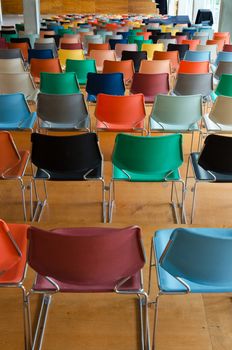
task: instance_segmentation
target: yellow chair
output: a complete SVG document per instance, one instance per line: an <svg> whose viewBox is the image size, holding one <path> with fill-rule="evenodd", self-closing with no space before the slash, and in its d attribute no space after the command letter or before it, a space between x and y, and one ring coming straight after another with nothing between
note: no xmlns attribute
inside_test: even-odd
<svg viewBox="0 0 232 350"><path fill-rule="evenodd" d="M148 60L152 60L153 59L153 55L154 51L164 51L164 44L162 43L158 43L154 44L144 43L143 45L142 43L141 51L146 51L147 53L147 58Z"/></svg>
<svg viewBox="0 0 232 350"><path fill-rule="evenodd" d="M66 61L67 59L80 60L85 60L84 51L80 49L75 50L61 49L58 52L58 56L63 70L66 66Z"/></svg>

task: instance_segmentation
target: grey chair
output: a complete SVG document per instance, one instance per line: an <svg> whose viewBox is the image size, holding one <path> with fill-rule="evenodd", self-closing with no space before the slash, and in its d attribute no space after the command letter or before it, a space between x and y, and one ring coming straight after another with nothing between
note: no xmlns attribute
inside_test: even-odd
<svg viewBox="0 0 232 350"><path fill-rule="evenodd" d="M198 39L200 40L200 44L202 45L206 45L206 43L209 38L209 36L207 35L199 35L199 34L198 32L195 36L195 33L192 39Z"/></svg>
<svg viewBox="0 0 232 350"><path fill-rule="evenodd" d="M232 62L230 62L220 61L214 74L214 77L219 80L222 74L232 74Z"/></svg>
<svg viewBox="0 0 232 350"><path fill-rule="evenodd" d="M72 94L60 95L40 93L38 95L38 100L37 111L39 120L38 124L40 129L54 130L85 130L90 131L90 118L89 114L84 98L83 94L80 93L76 94Z"/></svg>
<svg viewBox="0 0 232 350"><path fill-rule="evenodd" d="M55 42L51 43L47 43L35 42L34 47L34 49L41 50L46 50L51 49L53 53L53 55L54 57L58 57L57 48Z"/></svg>
<svg viewBox="0 0 232 350"><path fill-rule="evenodd" d="M209 96L213 90L213 75L212 73L200 74L187 74L182 73L178 74L175 86L172 92L176 95L194 95L199 94L203 96L205 98Z"/></svg>
<svg viewBox="0 0 232 350"><path fill-rule="evenodd" d="M17 48L13 49L0 49L0 59L12 59L19 58L23 60L24 60L22 54L21 50Z"/></svg>

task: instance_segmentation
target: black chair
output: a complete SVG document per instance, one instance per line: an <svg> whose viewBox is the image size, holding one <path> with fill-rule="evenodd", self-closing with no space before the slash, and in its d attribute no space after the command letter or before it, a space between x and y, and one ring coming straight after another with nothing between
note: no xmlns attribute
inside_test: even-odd
<svg viewBox="0 0 232 350"><path fill-rule="evenodd" d="M31 138L32 145L31 160L33 167L33 177L35 196L37 201L35 210L33 213L32 204L32 193L31 196L31 210L32 220L40 220L44 208L48 198L46 186L46 181L100 181L102 185L103 217L103 221L106 222L105 185L103 175L103 159L99 148L97 136L95 133L86 133L78 135L66 136L54 136L36 133L32 133ZM36 183L38 180L43 181L44 189L44 198L42 201L38 194Z"/></svg>
<svg viewBox="0 0 232 350"><path fill-rule="evenodd" d="M151 32L153 34L151 35L156 35L161 33L161 29L157 29L159 28L155 29L147 29L147 32Z"/></svg>
<svg viewBox="0 0 232 350"><path fill-rule="evenodd" d="M117 44L127 44L128 42L128 40L126 39L109 39L109 43L110 47L111 50L115 50L116 43Z"/></svg>
<svg viewBox="0 0 232 350"><path fill-rule="evenodd" d="M28 43L29 48L31 49L31 46L30 39L26 37L22 38L11 38L10 41L12 43Z"/></svg>
<svg viewBox="0 0 232 350"><path fill-rule="evenodd" d="M4 34L16 34L16 30L14 29L11 29L7 30L2 30L0 31L1 35Z"/></svg>
<svg viewBox="0 0 232 350"><path fill-rule="evenodd" d="M191 153L190 155L195 181L193 192L193 197L191 217L191 224L193 220L195 206L196 198L196 192L197 184L201 182L218 183L232 183L232 159L231 155L232 149L232 137L213 134L206 136L203 149L201 153L197 152ZM187 185L188 174L187 172L186 187Z"/></svg>
<svg viewBox="0 0 232 350"><path fill-rule="evenodd" d="M140 65L142 60L147 60L147 52L145 51L122 51L122 55L121 60L133 60L134 64L135 72L139 72Z"/></svg>
<svg viewBox="0 0 232 350"><path fill-rule="evenodd" d="M158 43L156 42L160 39L171 39L171 33L169 32L165 33L162 33L156 34L149 36L149 40L150 38L153 42L154 43Z"/></svg>
<svg viewBox="0 0 232 350"><path fill-rule="evenodd" d="M167 51L178 51L179 53L180 60L183 60L185 55L185 53L188 49L189 51L189 45L187 44L170 44L172 43L168 44Z"/></svg>

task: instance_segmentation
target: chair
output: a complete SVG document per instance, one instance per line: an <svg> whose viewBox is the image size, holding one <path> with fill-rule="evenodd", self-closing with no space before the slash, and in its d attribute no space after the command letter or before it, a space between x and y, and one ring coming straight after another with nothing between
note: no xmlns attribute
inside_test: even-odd
<svg viewBox="0 0 232 350"><path fill-rule="evenodd" d="M116 43L117 44L127 44L128 42L128 40L126 39L109 39L109 43L110 47L111 50L115 50Z"/></svg>
<svg viewBox="0 0 232 350"><path fill-rule="evenodd" d="M97 73L97 70L95 60L90 59L86 60L73 60L67 59L66 64L66 72L75 72L77 76L78 81L80 85L86 85L87 79L87 75L89 72L96 73Z"/></svg>
<svg viewBox="0 0 232 350"><path fill-rule="evenodd" d="M147 57L147 52L145 51L123 51L122 54L121 60L133 60L134 64L135 73L139 71L141 61L145 59L146 61Z"/></svg>
<svg viewBox="0 0 232 350"><path fill-rule="evenodd" d="M192 38L194 39L192 40L200 40L200 44L202 45L206 45L207 43L207 41L209 38L208 32L206 35L203 35L203 32L200 33L195 33Z"/></svg>
<svg viewBox="0 0 232 350"><path fill-rule="evenodd" d="M201 153L197 152L191 153L190 156L195 182L193 190L193 198L191 216L191 223L193 223L194 214L196 201L196 191L199 183L203 182L204 183L208 182L211 183L232 183L232 171L230 151L232 147L232 137L231 137L212 134L207 136L204 142L204 146ZM187 185L188 174L187 172L186 187Z"/></svg>
<svg viewBox="0 0 232 350"><path fill-rule="evenodd" d="M1 261L0 268L1 272L0 281L0 288L17 288L22 291L23 309L24 331L24 349L29 350L30 335L29 332L30 328L29 319L29 313L27 301L27 294L25 286L23 285L27 270L27 266L26 262L27 258L27 239L28 225L24 224L13 224L15 223L7 224L2 220L0 220L0 226L1 238L0 242L1 250Z"/></svg>
<svg viewBox="0 0 232 350"><path fill-rule="evenodd" d="M5 38L6 42L9 43L10 43L11 39L13 38L17 38L18 36L18 34L14 31L13 30L10 34L10 30L9 32L5 31L1 31L1 37Z"/></svg>
<svg viewBox="0 0 232 350"><path fill-rule="evenodd" d="M87 51L88 53L88 46L91 44L103 44L103 40L102 36L98 35L86 35L85 37L84 35L83 45L86 53Z"/></svg>
<svg viewBox="0 0 232 350"><path fill-rule="evenodd" d="M217 57L215 62L215 66L216 65L220 64L218 63L222 61L225 62L232 62L232 52L230 52L220 51L219 53L218 51Z"/></svg>
<svg viewBox="0 0 232 350"><path fill-rule="evenodd" d="M7 44L9 49L13 49L17 48L21 50L24 61L28 61L28 49L30 48L27 42L21 42L15 43L11 42Z"/></svg>
<svg viewBox="0 0 232 350"><path fill-rule="evenodd" d="M75 34L74 36L74 34L70 35L71 34L66 34L61 38L60 39L60 45L63 44L69 44L80 43L80 36L79 34Z"/></svg>
<svg viewBox="0 0 232 350"><path fill-rule="evenodd" d="M232 62L220 61L214 74L214 77L219 80L221 78L222 74L232 74Z"/></svg>
<svg viewBox="0 0 232 350"><path fill-rule="evenodd" d="M168 52L155 51L153 56L153 60L170 60L173 73L174 71L175 73L178 69L179 65L179 52L177 51L166 51Z"/></svg>
<svg viewBox="0 0 232 350"><path fill-rule="evenodd" d="M135 73L132 82L130 89L130 93L135 94L141 93L144 95L145 103L153 103L155 98L159 94L168 94L170 89L169 82L169 74L167 73L157 73L153 74Z"/></svg>
<svg viewBox="0 0 232 350"><path fill-rule="evenodd" d="M40 220L44 208L48 199L46 187L46 181L100 181L102 185L102 211L103 221L106 222L106 213L105 190L103 175L103 159L98 144L96 133L86 133L78 135L66 136L55 136L33 133L31 136L32 147L31 160L33 167L33 179L37 204L33 216L33 220ZM37 181L42 181L44 185L44 199L40 200L36 186Z"/></svg>
<svg viewBox="0 0 232 350"><path fill-rule="evenodd" d="M31 59L30 72L35 82L38 83L40 82L40 75L42 72L57 73L61 73L62 71L62 67L61 69L60 63L58 58L44 59L33 59L35 58Z"/></svg>
<svg viewBox="0 0 232 350"><path fill-rule="evenodd" d="M194 95L198 94L202 95L203 98L206 98L210 96L213 90L213 74L211 73L199 74L185 74L179 73L177 77L175 86L173 90L173 93L177 95Z"/></svg>
<svg viewBox="0 0 232 350"><path fill-rule="evenodd" d="M29 49L28 52L28 61L30 64L32 58L33 59L50 59L54 58L53 51L50 49L46 50L42 49L44 50Z"/></svg>
<svg viewBox="0 0 232 350"><path fill-rule="evenodd" d="M45 33L44 38L53 38L56 44L56 47L59 48L60 44L60 39L61 37L57 34L52 35L46 34Z"/></svg>
<svg viewBox="0 0 232 350"><path fill-rule="evenodd" d="M24 94L25 98L29 101L36 101L38 91L35 86L32 78L29 72L22 72L18 73L0 73L0 94L11 94L18 93L20 92Z"/></svg>
<svg viewBox="0 0 232 350"><path fill-rule="evenodd" d="M221 39L223 39L225 42L225 44L230 44L230 32L214 32L213 37L214 40Z"/></svg>
<svg viewBox="0 0 232 350"><path fill-rule="evenodd" d="M0 130L23 130L28 129L32 130L36 120L36 112L31 113L23 93L17 93L13 94L0 94Z"/></svg>
<svg viewBox="0 0 232 350"><path fill-rule="evenodd" d="M109 40L113 39L114 40L122 40L123 38L124 37L120 34L108 34L104 35L104 41L105 43L109 43Z"/></svg>
<svg viewBox="0 0 232 350"><path fill-rule="evenodd" d="M178 41L174 38L169 38L171 39L160 39L156 42L158 43L162 43L164 46L162 51L167 51L167 48L169 44L176 44L177 42ZM158 49L157 51L159 51Z"/></svg>
<svg viewBox="0 0 232 350"><path fill-rule="evenodd" d="M103 65L105 60L116 61L116 55L114 50L91 50L89 57L92 59L94 59L96 62L97 71L100 72L102 72L103 69Z"/></svg>
<svg viewBox="0 0 232 350"><path fill-rule="evenodd" d="M206 41L206 45L217 45L217 51L220 52L218 51L223 51L224 46L225 42L223 39L216 39L218 40L213 39L213 40L211 39Z"/></svg>
<svg viewBox="0 0 232 350"><path fill-rule="evenodd" d="M189 45L189 49L187 50L194 51L195 51L198 45L200 45L200 40L198 39L194 39L196 40L192 39L192 40L188 39L186 40L182 40L181 44L187 44Z"/></svg>
<svg viewBox="0 0 232 350"><path fill-rule="evenodd" d="M10 133L6 131L2 131L0 134L0 142L1 146L0 161L1 172L0 179L3 180L16 180L19 182L22 195L22 201L23 209L24 221L27 221L25 194L26 186L24 185L23 178L29 159L30 155L29 151L25 150L17 150L16 146Z"/></svg>
<svg viewBox="0 0 232 350"><path fill-rule="evenodd" d="M144 40L148 40L150 35L152 35L152 32L148 32L150 31L146 32L137 32L136 35L139 36L143 36L144 38Z"/></svg>
<svg viewBox="0 0 232 350"><path fill-rule="evenodd" d="M184 58L185 61L198 62L206 61L210 61L210 51L186 51Z"/></svg>
<svg viewBox="0 0 232 350"><path fill-rule="evenodd" d="M49 94L40 93L38 96L37 110L39 121L38 119L39 128L40 130L44 129L49 130L81 130L83 129L89 131L90 129L90 118L89 114L84 98L83 94L67 94L63 95Z"/></svg>
<svg viewBox="0 0 232 350"><path fill-rule="evenodd" d="M193 74L202 74L209 73L209 61L188 61L184 60L180 62L180 63L178 71L178 74L182 73ZM195 52L197 51L192 51Z"/></svg>
<svg viewBox="0 0 232 350"><path fill-rule="evenodd" d="M84 51L79 49L80 50L70 50L60 49L58 53L58 55L60 62L61 66L65 68L66 64L66 60L68 59L77 60L83 60L85 59L84 55Z"/></svg>
<svg viewBox="0 0 232 350"><path fill-rule="evenodd" d="M128 42L129 44L136 43L138 41L142 41L146 40L144 38L144 36L130 35L128 37Z"/></svg>
<svg viewBox="0 0 232 350"><path fill-rule="evenodd" d="M122 131L139 132L146 133L146 130L144 124L146 113L144 103L144 98L142 94L131 95L127 96L114 96L100 93L97 97L96 107L95 112L96 122L96 126L97 130L108 131Z"/></svg>
<svg viewBox="0 0 232 350"><path fill-rule="evenodd" d="M195 28L190 27L188 28L183 28L182 33L188 36L189 39L192 39L195 32L197 32L197 29Z"/></svg>
<svg viewBox="0 0 232 350"><path fill-rule="evenodd" d="M223 49L223 51L228 52L232 52L232 44L224 44Z"/></svg>
<svg viewBox="0 0 232 350"><path fill-rule="evenodd" d="M204 124L206 128L207 133L231 133L232 131L232 98L230 97L219 95L213 105L212 109L208 115L204 115Z"/></svg>
<svg viewBox="0 0 232 350"><path fill-rule="evenodd" d="M184 58L185 54L188 50L189 49L189 45L187 44L168 44L167 51L178 51L180 60L182 60Z"/></svg>
<svg viewBox="0 0 232 350"><path fill-rule="evenodd" d="M42 93L51 94L73 94L78 93L81 91L80 90L77 77L75 73L76 72L57 73L53 73L41 72L40 90Z"/></svg>
<svg viewBox="0 0 232 350"><path fill-rule="evenodd" d="M170 60L151 60L153 61L142 60L140 66L139 73L149 74L162 73L168 73L170 76L171 74L171 64Z"/></svg>
<svg viewBox="0 0 232 350"><path fill-rule="evenodd" d="M151 301L154 306L155 311L154 316L153 342L152 347L155 348L158 320L159 302L162 295L185 295L191 293L220 293L231 292L232 288L231 283L231 229L219 228L180 228L161 230L157 231L152 239L151 246L150 268L149 279L149 293L151 289L151 275L154 265L156 271L158 291L156 299Z"/></svg>
<svg viewBox="0 0 232 350"><path fill-rule="evenodd" d="M16 73L25 72L25 67L23 62L21 58L2 59L0 57L0 73Z"/></svg>
<svg viewBox="0 0 232 350"><path fill-rule="evenodd" d="M216 44L212 45L208 45L208 44L206 45L197 45L197 46L196 50L199 51L205 51L210 52L210 59L212 63L216 60L217 54L217 46Z"/></svg>
<svg viewBox="0 0 232 350"><path fill-rule="evenodd" d="M53 53L53 57L58 57L57 49L56 44L52 38L52 40L52 42L48 43L49 42L44 43L46 42L35 42L34 47L35 50L50 50L48 49L52 50ZM45 40L51 40L50 38L46 38L48 39L42 39Z"/></svg>
<svg viewBox="0 0 232 350"><path fill-rule="evenodd" d="M87 101L92 102L96 102L97 96L100 92L101 93L112 95L124 95L125 91L124 79L123 78L123 73L88 73L87 76L86 92L88 93L87 97Z"/></svg>
<svg viewBox="0 0 232 350"><path fill-rule="evenodd" d="M0 49L7 49L8 48L8 44L5 39L6 38L1 38L0 36Z"/></svg>
<svg viewBox="0 0 232 350"><path fill-rule="evenodd" d="M89 43L88 47L88 51L87 55L89 56L92 50L103 50L105 51L110 49L109 43Z"/></svg>
<svg viewBox="0 0 232 350"><path fill-rule="evenodd" d="M31 49L31 43L29 37L26 37L22 38L11 38L11 43L27 43L29 48Z"/></svg>
<svg viewBox="0 0 232 350"><path fill-rule="evenodd" d="M22 60L23 62L23 58L22 53L20 49L16 48L17 49L0 49L0 59L14 59L18 58Z"/></svg>
<svg viewBox="0 0 232 350"><path fill-rule="evenodd" d="M211 96L214 102L217 97L217 96L221 95L225 96L232 97L232 74L222 74L220 78L219 82L214 93L213 92Z"/></svg>
<svg viewBox="0 0 232 350"><path fill-rule="evenodd" d="M66 50L83 50L83 45L80 43L61 43L60 48Z"/></svg>
<svg viewBox="0 0 232 350"><path fill-rule="evenodd" d="M103 73L114 73L119 72L123 73L125 83L127 83L131 81L133 77L134 73L134 64L132 60L118 61L111 61L105 60L103 64Z"/></svg>
<svg viewBox="0 0 232 350"><path fill-rule="evenodd" d="M141 51L143 51L147 52L147 58L148 60L152 60L153 58L154 51L164 51L164 47L163 43L159 43L155 44L144 43L143 45L142 43Z"/></svg>
<svg viewBox="0 0 232 350"><path fill-rule="evenodd" d="M178 221L178 217L173 198L173 187L176 181L182 183L182 197L180 205L182 209L182 216L181 220L183 220L184 214L183 202L184 196L184 183L180 176L178 168L183 164L182 143L182 134L177 134L151 137L143 136L134 136L126 134L118 134L115 140L115 144L112 159L113 170L110 185L109 218L110 223L112 220L113 210L115 199L115 182L119 181L138 182L172 182L172 191L171 200L175 215L176 220Z"/></svg>
<svg viewBox="0 0 232 350"><path fill-rule="evenodd" d="M121 60L122 52L125 51L138 51L138 49L137 44L131 43L133 44L116 44L115 47L115 51L117 59Z"/></svg>
<svg viewBox="0 0 232 350"><path fill-rule="evenodd" d="M188 36L183 34L182 32L178 34L178 31L175 36L176 42L177 44L181 44L183 41L184 40L188 40Z"/></svg>
<svg viewBox="0 0 232 350"><path fill-rule="evenodd" d="M41 308L41 314L47 314L49 305L54 292L67 293L113 293L129 295L137 295L139 298L139 304L141 331L141 350L149 349L147 295L143 288L142 273L142 269L145 263L145 258L143 245L141 239L141 229L136 226L124 228L114 228L108 227L96 228L92 227L84 228L67 228L48 231L33 227L29 229L30 242L29 245L29 265L37 272L37 277L29 294L43 293L43 300ZM39 320L37 326L38 333L34 339L34 344L42 348L43 334L38 332L41 326L45 329L46 321L46 317ZM145 315L143 318L143 311L145 311ZM39 254L34 253L39 250Z"/></svg>

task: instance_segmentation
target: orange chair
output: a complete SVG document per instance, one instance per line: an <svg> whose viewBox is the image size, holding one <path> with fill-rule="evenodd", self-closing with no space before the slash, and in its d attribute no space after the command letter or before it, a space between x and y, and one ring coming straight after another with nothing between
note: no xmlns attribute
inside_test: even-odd
<svg viewBox="0 0 232 350"><path fill-rule="evenodd" d="M103 68L103 65L105 60L116 61L116 55L114 50L91 50L89 58L94 59L96 62L97 71L100 72L102 72Z"/></svg>
<svg viewBox="0 0 232 350"><path fill-rule="evenodd" d="M80 43L80 38L75 36L74 34L74 36L70 35L69 37L61 37L59 43L60 47L63 43L68 44Z"/></svg>
<svg viewBox="0 0 232 350"><path fill-rule="evenodd" d="M26 274L27 246L27 233L29 226L25 224L9 224L7 225L4 221L0 219L0 252L1 250L0 269L1 272L0 277L0 288L18 288L22 291L23 297L23 306L24 328L24 341L25 343L24 348L28 350L31 338L29 332L30 327L29 322L29 312L27 300L27 295L26 290L23 284Z"/></svg>
<svg viewBox="0 0 232 350"><path fill-rule="evenodd" d="M18 42L20 43L8 43L8 48L10 49L14 49L16 48L20 49L24 60L27 61L28 61L28 49L30 48L28 43L26 42L20 42L22 43Z"/></svg>
<svg viewBox="0 0 232 350"><path fill-rule="evenodd" d="M95 112L95 116L97 120L96 124L96 128L101 130L108 131L128 131L132 132L141 131L146 133L146 128L145 130L144 123L146 114L144 102L144 98L143 94L128 95L122 96L117 96L102 94L98 94Z"/></svg>
<svg viewBox="0 0 232 350"><path fill-rule="evenodd" d="M187 40L182 40L182 44L188 44L189 46L189 50L191 51L195 51L197 47L197 45L200 45L200 39L194 39L190 40L191 39Z"/></svg>
<svg viewBox="0 0 232 350"><path fill-rule="evenodd" d="M133 77L134 73L134 65L133 60L117 61L113 61L105 60L103 63L103 73L109 73L122 72L124 77L124 81L127 83L131 81Z"/></svg>
<svg viewBox="0 0 232 350"><path fill-rule="evenodd" d="M223 39L210 39L206 41L206 45L215 45L216 43L217 47L217 52L222 51L223 51L224 46L225 42L225 40Z"/></svg>
<svg viewBox="0 0 232 350"><path fill-rule="evenodd" d="M22 195L22 202L23 208L24 220L27 221L26 205L25 196L25 190L26 188L23 181L23 177L29 160L30 154L28 150L22 151L18 151L12 137L9 132L3 131L0 134L0 142L1 146L0 159L0 180L18 180L20 184Z"/></svg>
<svg viewBox="0 0 232 350"><path fill-rule="evenodd" d="M30 64L30 71L33 78L36 83L39 83L40 81L40 74L41 72L58 73L62 73L62 70L59 59L57 58L53 58L51 59L31 59Z"/></svg>
<svg viewBox="0 0 232 350"><path fill-rule="evenodd" d="M56 34L55 31L51 30L52 31L46 31L40 30L40 37L43 38L45 34L46 35L55 35Z"/></svg>
<svg viewBox="0 0 232 350"><path fill-rule="evenodd" d="M88 55L90 55L90 52L93 50L110 50L110 48L109 43L89 43L88 46Z"/></svg>
<svg viewBox="0 0 232 350"><path fill-rule="evenodd" d="M171 60L172 72L176 72L178 69L180 60L179 59L179 52L177 51L169 51L165 52L159 51L155 51L153 55L153 60Z"/></svg>
<svg viewBox="0 0 232 350"><path fill-rule="evenodd" d="M178 73L182 73L197 74L209 73L210 63L207 61L199 61L181 61L179 67Z"/></svg>
<svg viewBox="0 0 232 350"><path fill-rule="evenodd" d="M176 39L176 43L178 44L182 44L183 39L184 40L188 40L188 36L183 34L184 35L177 35L173 37Z"/></svg>
<svg viewBox="0 0 232 350"><path fill-rule="evenodd" d="M140 66L139 73L149 74L164 73L168 73L170 76L171 74L171 61L169 60L154 60L150 61L146 60L142 60Z"/></svg>
<svg viewBox="0 0 232 350"><path fill-rule="evenodd" d="M225 40L225 44L230 44L230 32L214 32L213 36L213 40L223 39Z"/></svg>

